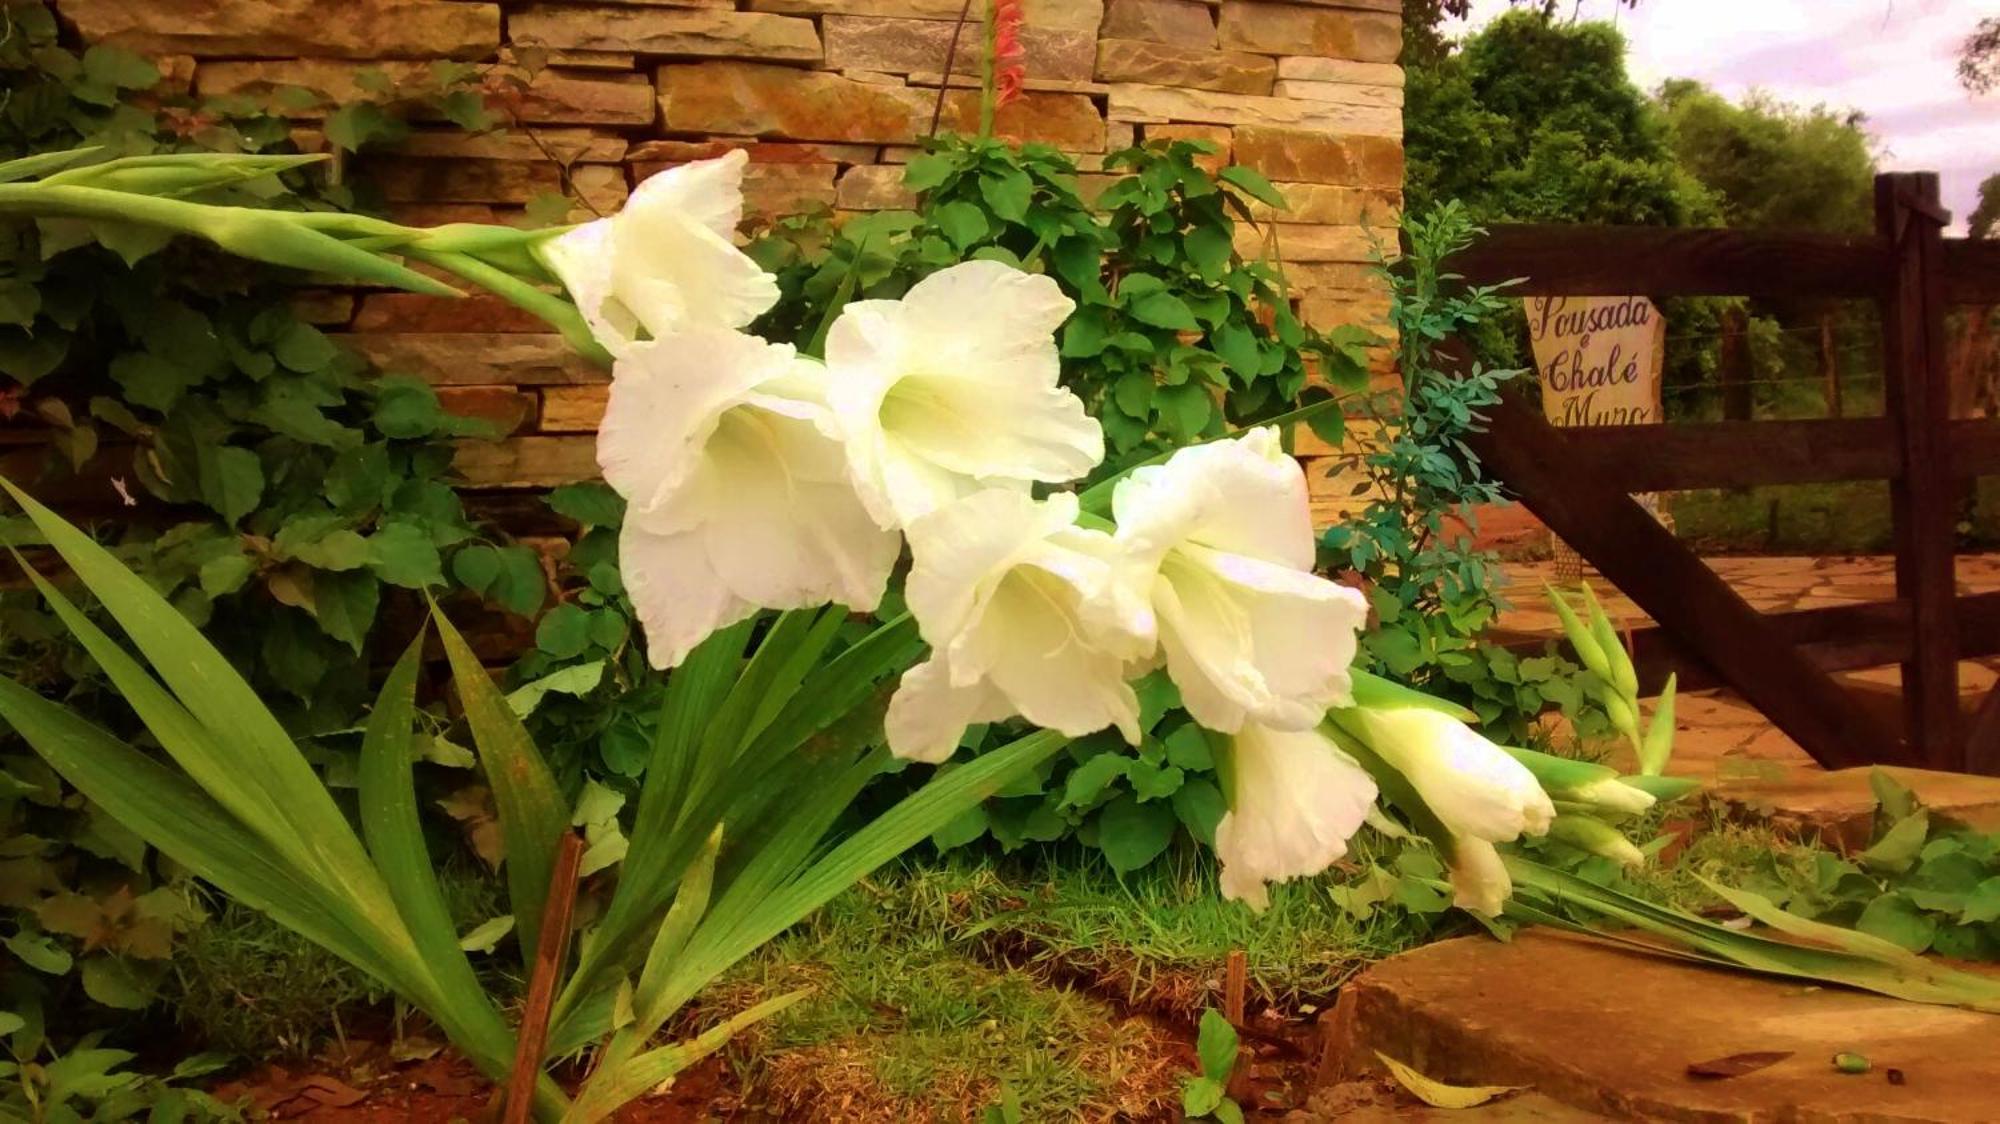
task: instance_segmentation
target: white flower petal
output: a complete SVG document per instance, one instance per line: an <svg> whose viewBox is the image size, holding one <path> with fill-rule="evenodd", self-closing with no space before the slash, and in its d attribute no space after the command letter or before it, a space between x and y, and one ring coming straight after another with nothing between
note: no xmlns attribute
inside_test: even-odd
<svg viewBox="0 0 2000 1124"><path fill-rule="evenodd" d="M1299 463L1284 452L1276 429L1261 426L1236 438L1178 449L1164 464L1137 469L1114 488L1113 511L1121 536L1143 549L1162 550L1183 541L1300 570L1311 570L1315 556L1307 483Z"/></svg>
<svg viewBox="0 0 2000 1124"><path fill-rule="evenodd" d="M720 498L699 489L716 483L695 478L703 451L724 415L761 384L783 377L799 362L792 348L731 331L706 329L682 332L667 340L637 345L616 362L605 414L598 431L597 458L607 482L629 501L628 519L638 519L660 533L680 529L707 516Z"/></svg>
<svg viewBox="0 0 2000 1124"><path fill-rule="evenodd" d="M1366 603L1360 594L1310 573L1313 551L1303 474L1278 444L1275 431L1265 427L1238 438L1180 450L1164 464L1138 470L1115 488L1113 502L1122 554L1105 606L1097 612L1119 618L1137 635L1147 635L1147 620L1131 606L1143 595L1155 612L1159 647L1186 706L1203 726L1230 733L1250 722L1292 730L1311 729L1330 707L1350 700L1349 666L1357 650L1357 632L1366 622Z"/></svg>
<svg viewBox="0 0 2000 1124"><path fill-rule="evenodd" d="M742 220L744 205L742 185L749 153L737 148L721 156L677 165L645 178L633 190L624 210L654 211L682 216L724 237L731 237Z"/></svg>
<svg viewBox="0 0 2000 1124"><path fill-rule="evenodd" d="M1013 715L1005 700L989 685L954 686L943 657L935 656L905 672L890 702L885 719L885 731L892 753L902 758L932 763L944 762L957 749L968 727L977 722L997 721Z"/></svg>
<svg viewBox="0 0 2000 1124"><path fill-rule="evenodd" d="M656 340L686 327L744 327L778 300L777 283L731 241L742 211L741 182L745 154L739 149L722 158L682 165L644 180L618 214L582 225L539 244L538 253L570 294L596 338L615 356L621 356L647 335Z"/></svg>
<svg viewBox="0 0 2000 1124"><path fill-rule="evenodd" d="M1083 609L1108 579L1113 545L1108 535L1076 528L1077 498L1064 492L1041 502L1014 492L988 489L930 513L912 523L908 532L913 562L905 593L921 632L937 653L933 672L953 688L990 690L1006 700L1008 712L1075 737L1114 725L1135 745L1139 739L1137 697L1126 681L1125 641L1102 635ZM939 703L921 708L925 715L952 708Z"/></svg>
<svg viewBox="0 0 2000 1124"><path fill-rule="evenodd" d="M1512 884L1501 857L1492 842L1473 836L1459 836L1448 864L1454 895L1454 906L1489 917L1498 917L1511 893Z"/></svg>
<svg viewBox="0 0 2000 1124"><path fill-rule="evenodd" d="M713 566L698 532L657 534L628 521L621 532L619 550L623 580L646 637L648 658L654 667L664 669L678 666L699 643L716 631L751 616L758 607L736 596Z"/></svg>
<svg viewBox="0 0 2000 1124"><path fill-rule="evenodd" d="M1073 306L1051 279L985 260L954 266L918 282L901 301L852 301L832 326L826 342L835 425L846 442L857 488L880 524L899 527L980 488L1073 480L1103 458L1102 429L1073 394L1057 385L1060 365L1053 334Z"/></svg>
<svg viewBox="0 0 2000 1124"><path fill-rule="evenodd" d="M865 611L876 607L900 551L900 537L875 525L854 493L839 444L824 433L824 371L785 347L721 329L688 330L635 348L620 360L599 438L599 460L608 482L628 500L625 542L646 549L622 561L628 586L648 585L650 599L643 614L655 662L674 667L706 632L761 608L792 609L837 602ZM656 563L672 566L674 577L695 587L678 593L645 568Z"/></svg>
<svg viewBox="0 0 2000 1124"><path fill-rule="evenodd" d="M1402 708L1364 708L1352 712L1362 726L1367 744L1410 781L1420 797L1451 833L1498 843L1512 840L1523 834L1543 835L1554 817L1553 804L1530 772L1511 756L1453 717L1423 707Z"/></svg>
<svg viewBox="0 0 2000 1124"><path fill-rule="evenodd" d="M1221 887L1226 898L1243 900L1259 911L1269 905L1265 884L1321 873L1345 854L1347 842L1365 820L1376 798L1376 786L1366 772L1319 731L1279 731L1252 724L1245 727L1232 741L1232 803L1216 829L1216 852L1222 863Z"/></svg>

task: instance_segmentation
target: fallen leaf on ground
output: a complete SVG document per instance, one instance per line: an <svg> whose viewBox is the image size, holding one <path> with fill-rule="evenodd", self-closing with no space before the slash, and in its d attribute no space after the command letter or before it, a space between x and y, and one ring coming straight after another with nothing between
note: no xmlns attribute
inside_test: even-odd
<svg viewBox="0 0 2000 1124"><path fill-rule="evenodd" d="M1790 1051L1765 1051L1740 1053L1700 1062L1690 1063L1687 1067L1687 1076L1708 1079L1724 1079L1737 1077L1768 1067L1793 1056Z"/></svg>
<svg viewBox="0 0 2000 1124"><path fill-rule="evenodd" d="M350 1107L365 1099L366 1093L336 1078L326 1075L313 1075L301 1079L301 1093L325 1106L339 1108Z"/></svg>
<svg viewBox="0 0 2000 1124"><path fill-rule="evenodd" d="M1378 1051L1376 1055L1388 1069L1399 1085L1431 1107L1457 1109L1474 1107L1488 1102L1499 1096L1526 1088L1526 1086L1454 1086L1429 1078L1413 1068Z"/></svg>

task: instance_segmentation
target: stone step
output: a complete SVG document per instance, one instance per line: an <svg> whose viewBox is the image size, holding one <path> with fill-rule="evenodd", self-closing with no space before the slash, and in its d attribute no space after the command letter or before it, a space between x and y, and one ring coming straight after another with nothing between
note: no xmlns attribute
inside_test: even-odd
<svg viewBox="0 0 2000 1124"><path fill-rule="evenodd" d="M1539 1098L1615 1120L1756 1124L1871 1124L1888 1121L1922 1124L2000 1119L1993 1044L2000 1041L2000 1017L1831 988L1817 988L1617 949L1569 935L1527 930L1508 943L1481 936L1444 941L1384 960L1345 985L1331 1019L1328 1069L1337 1079L1352 1080L1378 1069L1377 1050L1452 1084L1525 1085ZM1729 1079L1690 1078L1687 1066L1744 1052L1789 1052L1791 1056L1767 1068ZM1862 1054L1874 1067L1864 1075L1843 1075L1830 1062L1841 1051Z"/></svg>
<svg viewBox="0 0 2000 1124"><path fill-rule="evenodd" d="M1825 845L1847 853L1862 849L1871 842L1876 801L1870 782L1874 765L1829 771L1810 768L1789 769L1770 777L1717 779L1708 790L1709 796L1739 814L1762 819L1802 837L1817 836ZM1902 767L1881 767L1914 794L1935 818L1986 832L2000 831L2000 778Z"/></svg>

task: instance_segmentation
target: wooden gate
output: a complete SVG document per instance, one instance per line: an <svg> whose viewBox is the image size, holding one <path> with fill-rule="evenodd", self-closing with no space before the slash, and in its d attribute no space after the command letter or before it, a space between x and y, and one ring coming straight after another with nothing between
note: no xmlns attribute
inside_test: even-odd
<svg viewBox="0 0 2000 1124"><path fill-rule="evenodd" d="M1964 723L1959 710L1958 660L2000 653L2000 594L1958 597L1954 574L1954 512L1970 478L2000 472L2000 421L1950 419L1943 325L1950 305L2000 303L2000 243L1946 238L1935 173L1895 173L1877 177L1874 237L1635 227L1500 226L1448 264L1473 284L1527 278L1509 292L1520 294L1873 298L1882 307L1885 414L1869 418L1555 428L1527 396L1511 393L1493 412L1474 449L1520 501L1659 623L1634 635L1636 659L1650 691L1673 669L1688 687L1728 684L1828 768L1886 762L2000 774L2000 688ZM1859 606L1760 614L1630 497L1637 492L1878 479L1891 485L1897 598ZM1832 678L1831 672L1890 664L1902 664L1904 720L1892 729Z"/></svg>

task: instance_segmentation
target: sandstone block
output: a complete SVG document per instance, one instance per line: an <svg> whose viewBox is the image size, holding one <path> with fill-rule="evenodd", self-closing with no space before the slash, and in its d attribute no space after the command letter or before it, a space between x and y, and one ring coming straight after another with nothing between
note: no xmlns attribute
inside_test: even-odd
<svg viewBox="0 0 2000 1124"><path fill-rule="evenodd" d="M498 297L480 292L457 298L398 292L373 292L362 295L351 327L357 333L547 333L550 327L542 319Z"/></svg>
<svg viewBox="0 0 2000 1124"><path fill-rule="evenodd" d="M1215 17L1210 5L1196 0L1108 0L1098 33L1102 38L1144 40L1200 49L1214 48L1217 40Z"/></svg>
<svg viewBox="0 0 2000 1124"><path fill-rule="evenodd" d="M1305 296L1325 292L1345 292L1368 289L1382 284L1373 266L1362 262L1288 262L1284 265L1286 278L1295 292Z"/></svg>
<svg viewBox="0 0 2000 1124"><path fill-rule="evenodd" d="M905 168L901 165L858 166L848 169L839 179L835 204L842 210L865 211L912 209L916 204L915 194L904 187Z"/></svg>
<svg viewBox="0 0 2000 1124"><path fill-rule="evenodd" d="M345 326L355 314L356 300L353 293L339 290L312 289L295 291L288 302L294 314L308 323L320 326Z"/></svg>
<svg viewBox="0 0 2000 1124"><path fill-rule="evenodd" d="M822 21L828 67L872 71L890 74L943 73L957 21L891 18L872 16L827 14ZM1028 77L1088 82L1093 72L1095 35L1088 31L1041 28L1030 22L1021 31ZM969 75L977 69L979 45L976 28L968 26L968 33L960 34L953 72Z"/></svg>
<svg viewBox="0 0 2000 1124"><path fill-rule="evenodd" d="M676 132L712 132L757 137L777 136L808 141L907 143L917 138L921 116L926 124L931 101L920 90L860 82L832 74L757 63L706 62L659 67L656 80L665 127Z"/></svg>
<svg viewBox="0 0 2000 1124"><path fill-rule="evenodd" d="M963 0L750 0L749 10L796 14L829 14L957 21L963 9ZM1103 0L1024 0L1025 24L1039 29L1096 32L1105 10Z"/></svg>
<svg viewBox="0 0 2000 1124"><path fill-rule="evenodd" d="M1400 109L1404 103L1403 88L1383 85L1369 85L1344 82L1327 82L1289 79L1279 79L1272 92L1277 96L1302 100L1362 106L1376 106Z"/></svg>
<svg viewBox="0 0 2000 1124"><path fill-rule="evenodd" d="M610 215L622 208L631 193L625 167L621 165L580 165L571 169L569 180L569 193L581 204L577 209L584 212L584 218ZM582 221L574 217L569 221Z"/></svg>
<svg viewBox="0 0 2000 1124"><path fill-rule="evenodd" d="M495 437L510 435L533 425L537 406L535 395L507 386L454 386L438 388L439 402L447 412L460 417L471 418L486 422L491 426Z"/></svg>
<svg viewBox="0 0 2000 1124"><path fill-rule="evenodd" d="M490 488L548 488L595 478L601 474L595 456L595 439L590 436L518 436L502 441L467 440L459 443L452 467L468 486Z"/></svg>
<svg viewBox="0 0 2000 1124"><path fill-rule="evenodd" d="M608 385L544 387L541 391L541 412L540 431L547 433L595 433L601 421L608 401Z"/></svg>
<svg viewBox="0 0 2000 1124"><path fill-rule="evenodd" d="M1405 83L1404 69L1392 63L1370 63L1316 56L1289 56L1278 59L1278 78L1283 79L1336 82L1403 87Z"/></svg>
<svg viewBox="0 0 2000 1124"><path fill-rule="evenodd" d="M1388 63L1396 61L1401 49L1401 22L1398 16L1386 13L1345 10L1286 3L1269 3L1258 0L1223 0L1218 23L1219 42L1222 47L1278 55L1309 55L1363 62Z"/></svg>
<svg viewBox="0 0 2000 1124"><path fill-rule="evenodd" d="M455 130L413 130L396 148L397 155L436 159L548 161L566 165L580 163L618 163L625 158L629 144L622 136L581 128L535 129L532 136L519 130L473 135Z"/></svg>
<svg viewBox="0 0 2000 1124"><path fill-rule="evenodd" d="M400 58L480 58L491 54L500 43L500 10L497 4L436 0L345 0L334 6L311 0L62 0L57 8L87 42L115 44L144 54L183 53L198 56L318 56L357 59Z"/></svg>
<svg viewBox="0 0 2000 1124"><path fill-rule="evenodd" d="M512 42L562 49L820 62L822 54L820 39L810 20L780 15L703 9L675 10L651 8L542 4L518 12L509 16L508 31Z"/></svg>
<svg viewBox="0 0 2000 1124"><path fill-rule="evenodd" d="M1311 183L1274 183L1290 206L1280 211L1259 202L1251 201L1250 208L1257 221L1386 227L1395 226L1401 207L1401 192L1384 189L1370 189Z"/></svg>
<svg viewBox="0 0 2000 1124"><path fill-rule="evenodd" d="M764 163L835 164L859 164L872 162L880 151L876 146L830 143L767 142L734 139L716 139L704 141L660 140L642 142L629 148L629 159L635 163L671 164L715 158L737 149L745 150L752 165Z"/></svg>
<svg viewBox="0 0 2000 1124"><path fill-rule="evenodd" d="M745 168L743 184L746 219L767 219L834 206L836 165L830 162L814 163L785 162L753 163ZM633 165L633 173L642 179L672 166L671 164L638 162Z"/></svg>
<svg viewBox="0 0 2000 1124"><path fill-rule="evenodd" d="M1143 83L1240 94L1267 95L1273 93L1276 65L1270 58L1250 53L1206 50L1138 40L1106 39L1097 44L1096 78L1107 83Z"/></svg>
<svg viewBox="0 0 2000 1124"><path fill-rule="evenodd" d="M1333 135L1296 129L1247 126L1235 130L1235 159L1276 181L1295 181L1399 189L1404 175L1404 157L1400 138L1375 135Z"/></svg>
<svg viewBox="0 0 2000 1124"><path fill-rule="evenodd" d="M582 69L598 69L614 71L631 71L638 65L634 54L607 51L565 50L549 50L544 65Z"/></svg>
<svg viewBox="0 0 2000 1124"><path fill-rule="evenodd" d="M1232 162L1232 130L1225 126L1192 124L1148 124L1143 127L1143 139L1148 144L1178 140L1203 141L1215 147L1215 153L1197 157L1195 162L1213 173Z"/></svg>
<svg viewBox="0 0 2000 1124"><path fill-rule="evenodd" d="M1392 227L1374 228L1351 225L1286 224L1279 229L1278 247L1281 260L1289 266L1293 263L1336 262L1366 262L1379 242L1394 249L1396 233ZM1247 224L1238 224L1235 234L1236 250L1245 257L1255 258L1264 252L1267 231Z"/></svg>
<svg viewBox="0 0 2000 1124"><path fill-rule="evenodd" d="M522 204L542 193L561 190L561 171L554 163L483 159L414 159L397 155L363 161L364 174L381 188L384 198L392 202L474 202Z"/></svg>
<svg viewBox="0 0 2000 1124"><path fill-rule="evenodd" d="M1071 153L1098 153L1105 149L1106 123L1089 95L1030 91L995 115L995 135L1019 142L1040 142ZM948 91L942 127L972 133L978 126L979 98L977 91Z"/></svg>
<svg viewBox="0 0 2000 1124"><path fill-rule="evenodd" d="M302 87L322 95L326 101L337 105L369 96L356 76L369 66L339 60L306 57L301 59L209 62L201 65L196 74L196 90L203 97L242 96L265 103L272 111L299 118L319 118L327 112L327 104L303 106L277 95L286 87ZM549 69L535 75L510 106L521 124L596 125L650 125L655 117L651 86L639 75L585 75ZM394 81L414 79L428 72L428 64L406 62L370 64Z"/></svg>
<svg viewBox="0 0 2000 1124"><path fill-rule="evenodd" d="M559 335L552 333L525 334L466 332L430 333L355 333L342 334L338 339L387 372L413 375L438 385L529 385L608 382L608 372L574 353Z"/></svg>
<svg viewBox="0 0 2000 1124"><path fill-rule="evenodd" d="M1323 133L1354 134L1401 138L1401 110L1383 107L1344 105L1130 83L1119 83L1112 86L1109 102L1109 118L1140 123L1179 122L1280 127Z"/></svg>

